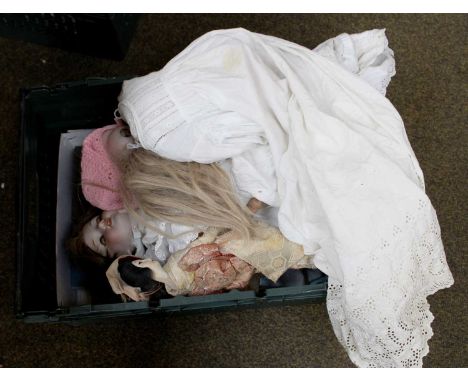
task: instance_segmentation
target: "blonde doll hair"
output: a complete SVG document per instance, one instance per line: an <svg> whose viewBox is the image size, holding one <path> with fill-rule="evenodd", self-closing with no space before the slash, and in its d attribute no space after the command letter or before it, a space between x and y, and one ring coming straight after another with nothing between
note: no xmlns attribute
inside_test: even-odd
<svg viewBox="0 0 468 382"><path fill-rule="evenodd" d="M191 226L206 226L232 230L243 238L248 240L256 225L253 215L247 207L241 205L233 189L230 178L217 164L202 164L194 162L179 162L163 158L150 151L140 148L131 151L130 155L123 164L123 174L122 178L123 192L123 200L126 208L134 216L141 215L136 212L137 207L147 216L154 219Z"/></svg>

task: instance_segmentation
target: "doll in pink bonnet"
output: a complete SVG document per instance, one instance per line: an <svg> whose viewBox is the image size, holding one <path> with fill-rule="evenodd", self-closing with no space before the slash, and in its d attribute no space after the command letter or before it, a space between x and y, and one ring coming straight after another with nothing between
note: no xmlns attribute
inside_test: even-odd
<svg viewBox="0 0 468 382"><path fill-rule="evenodd" d="M104 211L120 210L124 208L122 193L123 189L121 183L124 165L130 155L130 149L139 148L136 152L141 150L149 154L150 158L139 156L138 161L148 162L151 158L155 165L150 168L154 169L167 162L172 162L173 166L166 166L160 169L165 182L169 176L178 181L188 164L164 160L155 160L156 155L142 148L140 144L135 142L128 125L120 118L115 118L116 124L103 127L95 130L86 137L83 143L81 165L81 177L82 189L85 199L92 205ZM255 198L251 198L247 204L247 208L254 214L266 205ZM206 167L196 175L205 179L207 174L211 174L212 170L209 165L202 165ZM227 192L223 194L229 194L231 184L220 184ZM146 178L151 177L154 173L147 173L140 171ZM219 179L219 171L210 175ZM151 211L145 210L146 215L152 215ZM154 183L154 187L161 189L158 184ZM170 184L172 188L166 190L174 190L174 184ZM193 184L188 189L192 193ZM228 206L222 205L225 209L230 210ZM133 197L127 192L127 197ZM210 198L215 198L210 192ZM156 208L161 211L159 204ZM203 210L210 209L209 205ZM198 187L202 186L196 181ZM193 183L193 178L188 180ZM172 175L180 174L176 177Z"/></svg>
<svg viewBox="0 0 468 382"><path fill-rule="evenodd" d="M81 177L82 189L84 196L88 202L94 206L106 211L113 210L118 210L124 208L120 190L121 174L120 167L120 163L128 157L128 145L134 142L129 129L120 119L116 119L116 124L103 127L95 130L86 137L83 143L81 165Z"/></svg>
<svg viewBox="0 0 468 382"><path fill-rule="evenodd" d="M101 257L117 257L130 251L134 251L139 256L151 258L164 262L171 252L183 248L198 236L198 228L190 227L178 224L163 222L156 219L143 218L137 208L133 208L134 215L125 208L122 196L122 188L121 184L122 170L132 148L139 147L134 142L129 129L120 119L116 118L116 124L96 129L85 138L82 148L81 171L82 190L85 198L92 205L103 211L87 218L78 225L77 232L70 240L70 250L78 256L82 253L89 251L97 259Z"/></svg>

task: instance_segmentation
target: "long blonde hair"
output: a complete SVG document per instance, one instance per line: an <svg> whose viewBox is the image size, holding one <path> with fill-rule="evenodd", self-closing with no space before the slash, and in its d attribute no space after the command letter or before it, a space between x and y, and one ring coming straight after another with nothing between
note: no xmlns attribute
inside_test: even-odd
<svg viewBox="0 0 468 382"><path fill-rule="evenodd" d="M125 207L135 216L137 208L150 218L190 226L206 226L232 230L248 240L256 225L253 215L246 206L241 205L233 189L229 176L217 164L202 164L194 162L179 162L163 158L150 151L140 148L132 151L123 165L122 192Z"/></svg>

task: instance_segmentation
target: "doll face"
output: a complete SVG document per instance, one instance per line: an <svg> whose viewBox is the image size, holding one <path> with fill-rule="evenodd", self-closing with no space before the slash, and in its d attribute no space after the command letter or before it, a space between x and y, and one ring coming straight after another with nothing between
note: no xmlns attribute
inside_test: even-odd
<svg viewBox="0 0 468 382"><path fill-rule="evenodd" d="M150 259L149 258L145 259L136 259L132 261L132 264L137 267L144 268L150 268L153 261L153 260Z"/></svg>
<svg viewBox="0 0 468 382"><path fill-rule="evenodd" d="M114 162L114 163L118 163L122 160L127 158L129 151L127 148L127 143L134 143L134 140L131 134L128 126L122 123L119 123L118 126L105 132L108 135L105 138L106 149L110 157Z"/></svg>
<svg viewBox="0 0 468 382"><path fill-rule="evenodd" d="M103 211L102 214L91 219L83 228L83 237L85 245L100 255L107 257L114 258L123 254L130 254L134 248L133 241L133 233L128 213L124 210L116 210L114 211Z"/></svg>

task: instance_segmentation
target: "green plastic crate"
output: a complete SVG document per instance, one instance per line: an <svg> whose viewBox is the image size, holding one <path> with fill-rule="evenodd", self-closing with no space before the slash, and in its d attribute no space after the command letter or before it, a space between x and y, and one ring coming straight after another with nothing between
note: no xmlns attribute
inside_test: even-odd
<svg viewBox="0 0 468 382"><path fill-rule="evenodd" d="M56 249L57 184L58 152L61 134L71 130L92 129L113 123L113 114L122 82L126 78L92 78L81 81L61 84L51 87L43 86L22 90L22 121L21 125L18 198L16 311L17 318L27 322L66 322L76 324L99 319L145 316L156 314L198 312L301 302L318 302L326 299L327 277L323 274L308 285L267 289L265 293L257 295L252 291L232 291L221 294L191 297L179 296L154 302L120 302L118 296L112 295L104 302L73 306L64 306L58 303L57 284Z"/></svg>

